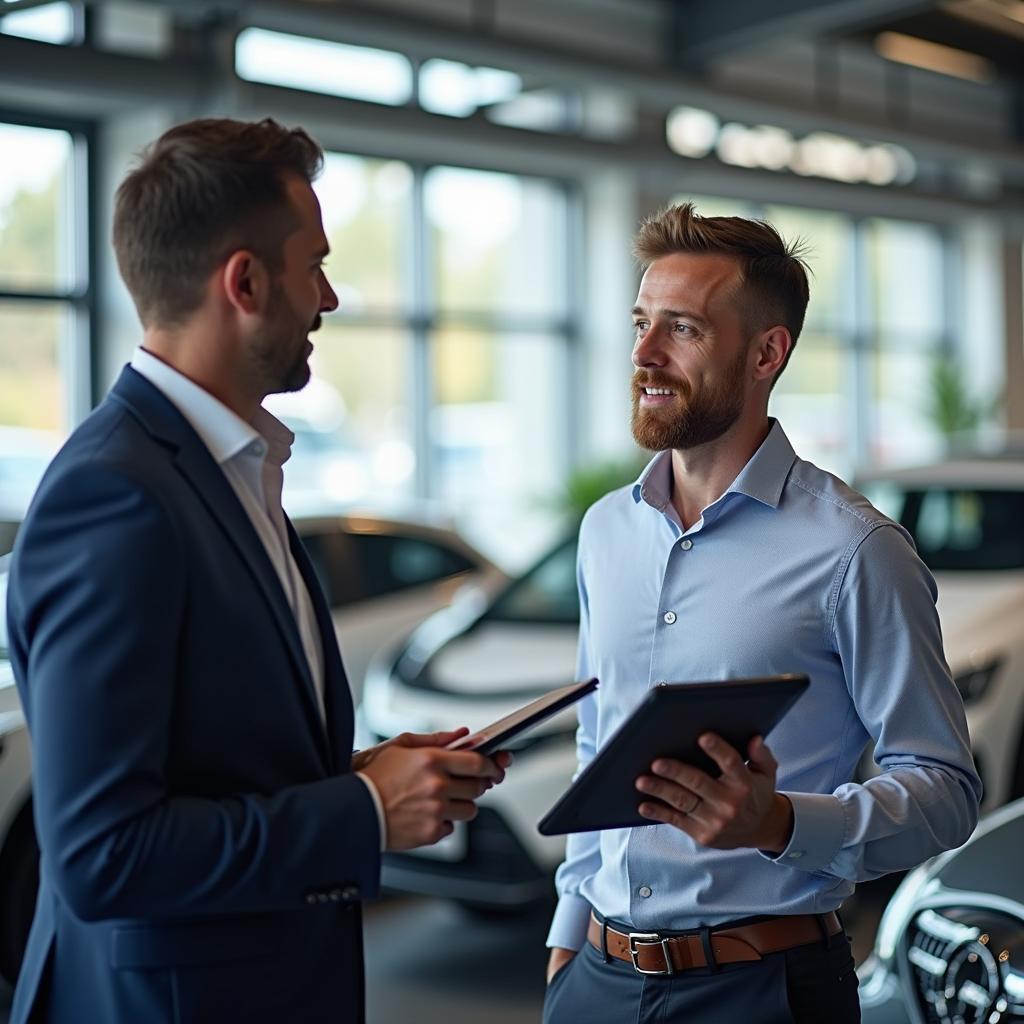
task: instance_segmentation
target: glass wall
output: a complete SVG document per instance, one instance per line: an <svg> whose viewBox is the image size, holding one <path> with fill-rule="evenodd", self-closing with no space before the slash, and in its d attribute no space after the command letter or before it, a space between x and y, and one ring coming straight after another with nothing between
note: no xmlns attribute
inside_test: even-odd
<svg viewBox="0 0 1024 1024"><path fill-rule="evenodd" d="M70 131L0 122L0 211L0 519L20 519L50 457L72 423L72 375L77 347L85 345L87 274L81 254L83 247L82 205L76 201L80 171L80 148Z"/></svg>
<svg viewBox="0 0 1024 1024"><path fill-rule="evenodd" d="M940 230L932 224L877 218L857 218L833 212L778 205L761 205L725 198L682 195L673 201L694 201L698 214L737 215L768 219L787 240L799 240L811 271L811 298L804 327L796 351L773 393L770 411L781 419L800 455L845 476L861 465L928 461L942 451L942 436L929 415L934 368L949 351L946 267L947 241Z"/></svg>
<svg viewBox="0 0 1024 1024"><path fill-rule="evenodd" d="M550 526L550 502L570 461L571 408L567 398L571 336L568 326L568 189L551 180L447 166L416 167L399 161L332 153L316 186L332 251L324 268L339 297L339 309L314 337L313 383L300 394L268 398L268 408L284 417L307 443L288 466L286 500L292 512L302 512L327 500L404 510L412 499L437 506L497 558L513 562L534 529L538 537Z"/></svg>

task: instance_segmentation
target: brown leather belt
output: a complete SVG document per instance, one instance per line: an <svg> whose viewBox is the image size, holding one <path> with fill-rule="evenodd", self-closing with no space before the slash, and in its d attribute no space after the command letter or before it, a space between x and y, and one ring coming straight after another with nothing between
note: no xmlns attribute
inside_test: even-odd
<svg viewBox="0 0 1024 1024"><path fill-rule="evenodd" d="M656 933L633 932L625 934L610 927L604 928L607 954L616 959L631 963L638 973L648 975L668 975L692 969L733 963L759 961L766 955L822 940L842 932L842 925L837 915L832 912L821 915L782 916L756 923L711 930L705 933L663 937ZM602 953L602 925L592 913L587 932L588 941Z"/></svg>

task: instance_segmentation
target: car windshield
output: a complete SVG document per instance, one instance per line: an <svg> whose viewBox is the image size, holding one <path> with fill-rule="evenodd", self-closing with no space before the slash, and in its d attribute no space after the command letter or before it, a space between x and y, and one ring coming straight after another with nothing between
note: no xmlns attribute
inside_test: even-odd
<svg viewBox="0 0 1024 1024"><path fill-rule="evenodd" d="M484 616L488 621L547 623L576 625L579 620L579 606L575 570L577 542L575 536L552 551L524 575L515 581L495 602Z"/></svg>
<svg viewBox="0 0 1024 1024"><path fill-rule="evenodd" d="M862 489L875 506L905 527L913 537L921 557L931 571L982 571L1024 569L1024 491L934 485L909 488L892 481L868 483Z"/></svg>

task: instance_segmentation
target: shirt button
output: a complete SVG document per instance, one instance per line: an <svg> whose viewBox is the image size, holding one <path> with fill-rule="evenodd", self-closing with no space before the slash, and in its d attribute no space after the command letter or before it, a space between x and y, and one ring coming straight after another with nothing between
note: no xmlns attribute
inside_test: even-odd
<svg viewBox="0 0 1024 1024"><path fill-rule="evenodd" d="M665 623L670 625L675 623L677 618L676 614L672 611L668 611L663 615L663 620Z"/></svg>
<svg viewBox="0 0 1024 1024"><path fill-rule="evenodd" d="M788 855L790 859L798 859L803 856L804 851L800 850L794 850Z"/></svg>
<svg viewBox="0 0 1024 1024"><path fill-rule="evenodd" d="M680 543L681 550L687 551L691 549L693 545L692 540L688 538L684 538Z"/></svg>
<svg viewBox="0 0 1024 1024"><path fill-rule="evenodd" d="M642 898L649 898L652 894L652 889L645 885L638 890L639 894Z"/></svg>

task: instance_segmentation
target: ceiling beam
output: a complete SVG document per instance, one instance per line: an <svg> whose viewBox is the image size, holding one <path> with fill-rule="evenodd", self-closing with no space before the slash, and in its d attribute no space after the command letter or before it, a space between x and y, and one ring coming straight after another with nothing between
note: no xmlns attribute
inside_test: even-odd
<svg viewBox="0 0 1024 1024"><path fill-rule="evenodd" d="M676 1L673 10L673 63L682 68L700 67L743 50L756 49L788 37L809 39L840 34L852 34L887 21L936 9L939 0L769 0L688 0L684 3Z"/></svg>

